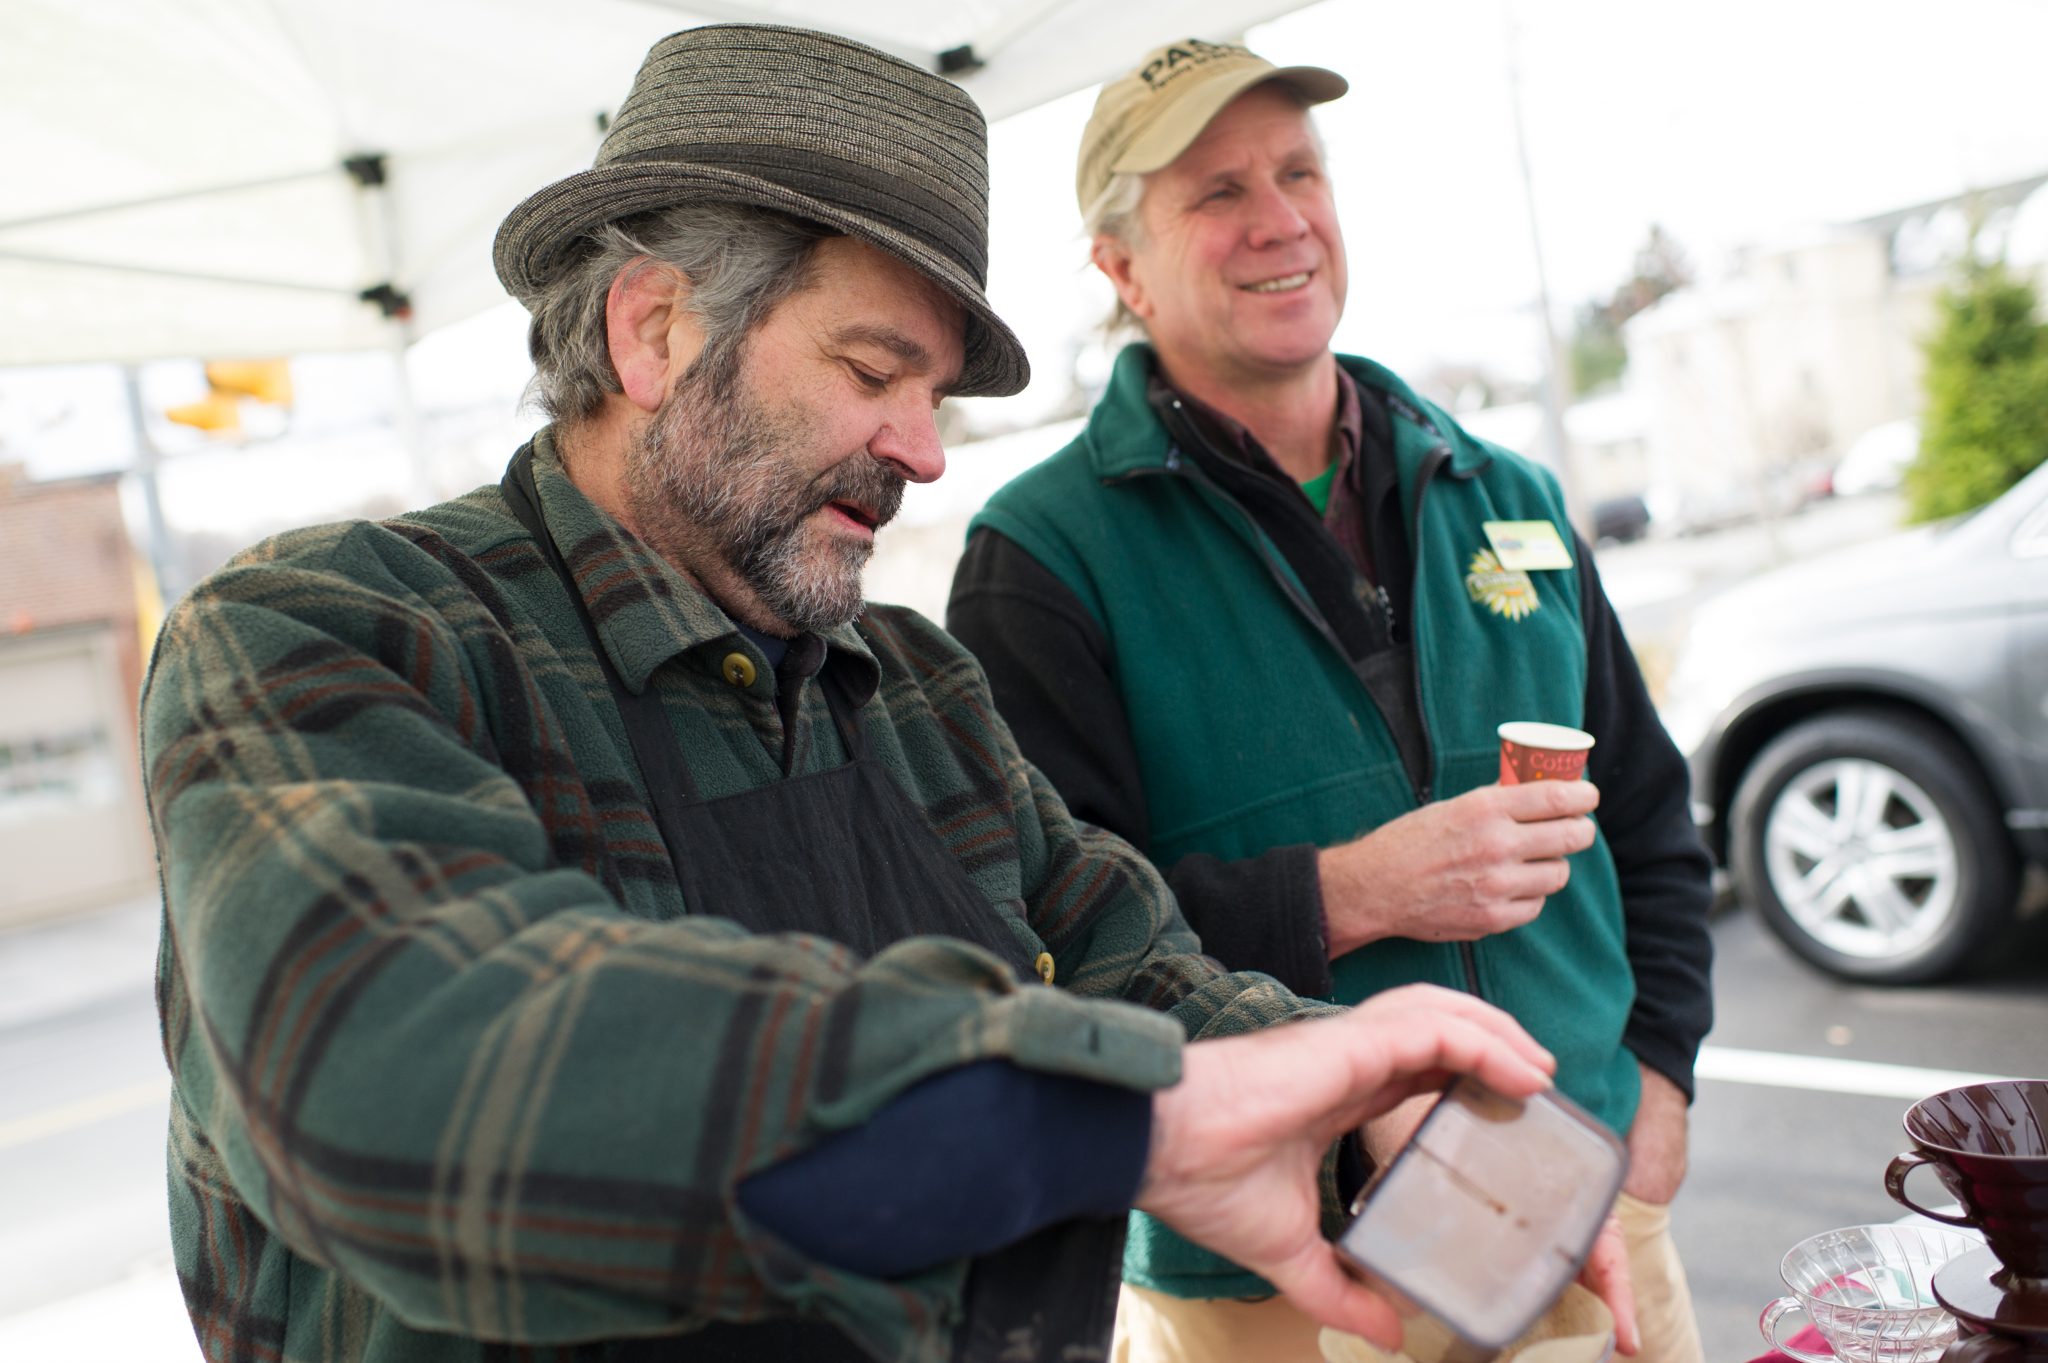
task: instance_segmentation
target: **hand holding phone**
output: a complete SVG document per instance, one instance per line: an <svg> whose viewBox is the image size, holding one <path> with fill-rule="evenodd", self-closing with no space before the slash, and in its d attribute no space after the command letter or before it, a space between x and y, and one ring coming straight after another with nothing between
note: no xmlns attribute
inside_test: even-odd
<svg viewBox="0 0 2048 1363"><path fill-rule="evenodd" d="M1361 1193L1356 1217L1337 1243L1346 1263L1408 1315L1429 1317L1453 1339L1446 1359L1489 1359L1528 1331L1579 1273L1620 1188L1627 1165L1626 1148L1617 1136L1571 1101L1549 1090L1522 1100L1505 1098L1465 1078L1446 1092L1410 1141Z"/></svg>

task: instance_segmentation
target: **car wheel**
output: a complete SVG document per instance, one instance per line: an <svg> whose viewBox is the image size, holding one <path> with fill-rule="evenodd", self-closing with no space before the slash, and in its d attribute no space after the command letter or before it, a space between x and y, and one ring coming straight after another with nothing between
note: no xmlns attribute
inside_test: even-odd
<svg viewBox="0 0 2048 1363"><path fill-rule="evenodd" d="M1738 787L1731 814L1731 863L1736 882L1773 932L1801 957L1838 976L1869 982L1904 983L1932 980L1956 968L2012 917L2017 895L2017 859L1981 774L1945 733L1911 716L1851 710L1810 719L1780 734L1757 755Z"/></svg>

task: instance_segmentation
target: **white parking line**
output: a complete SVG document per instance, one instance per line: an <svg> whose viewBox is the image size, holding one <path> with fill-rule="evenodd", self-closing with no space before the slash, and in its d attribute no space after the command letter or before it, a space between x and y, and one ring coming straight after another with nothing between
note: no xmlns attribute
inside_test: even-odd
<svg viewBox="0 0 2048 1363"><path fill-rule="evenodd" d="M0 1152L59 1135L163 1102L171 1091L169 1077L165 1074L149 1081L102 1093L71 1103L0 1123Z"/></svg>
<svg viewBox="0 0 2048 1363"><path fill-rule="evenodd" d="M1701 1079L1877 1097L1920 1099L1948 1089L1998 1080L2008 1076L1925 1068L1850 1059L1705 1046L1700 1053L1694 1074Z"/></svg>
<svg viewBox="0 0 2048 1363"><path fill-rule="evenodd" d="M1695 1071L1698 1079L1877 1097L1918 1099L1948 1089L2008 1077L1981 1073L1925 1068L1849 1059L1708 1046L1701 1049ZM95 1095L69 1104L0 1123L0 1152L63 1134L163 1102L170 1092L167 1076Z"/></svg>

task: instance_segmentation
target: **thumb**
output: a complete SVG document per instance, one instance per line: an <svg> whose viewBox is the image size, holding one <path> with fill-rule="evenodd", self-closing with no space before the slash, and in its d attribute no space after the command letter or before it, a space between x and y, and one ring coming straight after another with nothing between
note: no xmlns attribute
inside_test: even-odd
<svg viewBox="0 0 2048 1363"><path fill-rule="evenodd" d="M1385 1352L1399 1352L1404 1336L1402 1321L1392 1305L1345 1270L1326 1241L1311 1248L1286 1265L1267 1271L1265 1275L1298 1309L1324 1326L1363 1337Z"/></svg>

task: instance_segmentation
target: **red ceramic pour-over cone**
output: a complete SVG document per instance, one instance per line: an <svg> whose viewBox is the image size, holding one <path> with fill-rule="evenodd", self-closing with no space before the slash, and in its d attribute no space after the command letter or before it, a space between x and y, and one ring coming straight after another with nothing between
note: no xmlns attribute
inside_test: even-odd
<svg viewBox="0 0 2048 1363"><path fill-rule="evenodd" d="M1904 1125L1916 1148L1893 1159L1885 1174L1886 1189L1897 1202L1935 1220L1977 1228L1988 1246L1956 1259L1936 1273L1932 1289L1939 1303L1959 1320L1962 1337L1943 1354L1943 1363L2048 1363L2048 1080L2011 1080L1964 1086L1924 1099L1908 1111ZM1921 1164L1929 1165L1963 1210L1960 1216L1923 1207L1906 1195L1907 1176Z"/></svg>

